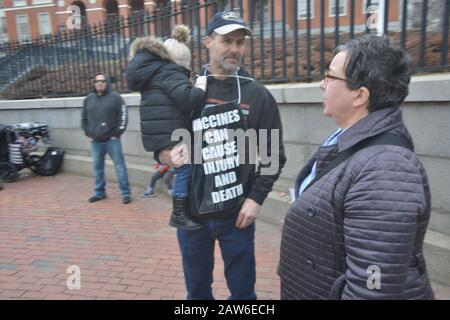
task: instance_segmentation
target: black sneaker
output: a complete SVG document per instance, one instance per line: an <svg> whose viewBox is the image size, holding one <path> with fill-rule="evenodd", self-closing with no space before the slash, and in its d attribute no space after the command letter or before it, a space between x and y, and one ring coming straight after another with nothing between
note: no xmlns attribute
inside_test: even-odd
<svg viewBox="0 0 450 320"><path fill-rule="evenodd" d="M124 197L123 200L123 204L128 204L132 202L132 201L131 197Z"/></svg>
<svg viewBox="0 0 450 320"><path fill-rule="evenodd" d="M148 187L146 191L141 194L141 197L144 198L149 198L154 197L157 195L154 192L152 187Z"/></svg>
<svg viewBox="0 0 450 320"><path fill-rule="evenodd" d="M104 199L108 196L104 195L99 196L96 195L92 196L90 199L89 197L89 202L91 203L99 201Z"/></svg>

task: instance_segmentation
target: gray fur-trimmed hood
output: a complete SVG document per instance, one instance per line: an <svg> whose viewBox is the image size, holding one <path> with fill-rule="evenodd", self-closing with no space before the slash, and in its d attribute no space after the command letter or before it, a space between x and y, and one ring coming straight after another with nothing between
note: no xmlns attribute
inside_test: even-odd
<svg viewBox="0 0 450 320"><path fill-rule="evenodd" d="M163 67L173 63L161 39L153 37L142 37L137 39L131 44L130 55L130 61L127 67L126 75L129 89L136 91L145 90L148 85L156 75L160 72Z"/></svg>
<svg viewBox="0 0 450 320"><path fill-rule="evenodd" d="M130 55L129 57L131 61L135 56L138 50L144 49L155 55L156 55L163 59L168 61L173 62L168 52L163 43L162 39L151 36L146 37L140 37L134 40L131 45L130 50Z"/></svg>

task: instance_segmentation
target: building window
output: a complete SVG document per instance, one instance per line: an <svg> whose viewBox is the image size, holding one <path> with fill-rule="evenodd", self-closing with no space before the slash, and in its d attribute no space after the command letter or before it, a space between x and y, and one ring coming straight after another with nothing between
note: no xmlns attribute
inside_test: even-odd
<svg viewBox="0 0 450 320"><path fill-rule="evenodd" d="M214 1L216 2L217 10L224 11L232 11L231 5L230 3L226 3L225 5L225 1L216 1L218 0ZM255 0L255 2L257 2L260 0Z"/></svg>
<svg viewBox="0 0 450 320"><path fill-rule="evenodd" d="M43 35L48 35L52 33L52 31L50 17L49 13L39 13L38 15L40 34Z"/></svg>
<svg viewBox="0 0 450 320"><path fill-rule="evenodd" d="M369 1L367 0L363 0L362 12L363 14L367 14L367 8L369 5ZM379 0L370 0L370 6L375 5L379 6Z"/></svg>
<svg viewBox="0 0 450 320"><path fill-rule="evenodd" d="M62 33L67 31L67 29L66 24L59 24L58 29L58 33Z"/></svg>
<svg viewBox="0 0 450 320"><path fill-rule="evenodd" d="M15 7L26 6L27 4L27 0L13 0L13 6Z"/></svg>
<svg viewBox="0 0 450 320"><path fill-rule="evenodd" d="M255 14L255 20L260 22L261 12L263 13L263 18L262 16L263 21L268 21L270 20L269 11L269 5L268 0L255 0L255 8L254 6ZM239 9L235 7L236 8L231 8L231 10L229 11L233 11L239 15Z"/></svg>
<svg viewBox="0 0 450 320"><path fill-rule="evenodd" d="M24 41L29 39L30 38L29 29L28 16L26 15L17 15L16 18L17 30L18 40L20 41Z"/></svg>
<svg viewBox="0 0 450 320"><path fill-rule="evenodd" d="M308 19L307 18L307 2L309 1L310 3L310 18L313 19L314 17L314 1L309 0L297 0L297 13L298 20Z"/></svg>
<svg viewBox="0 0 450 320"><path fill-rule="evenodd" d="M339 16L345 16L346 14L347 0L340 0L338 4L339 6ZM331 17L336 15L336 0L329 0L329 9L330 17Z"/></svg>
<svg viewBox="0 0 450 320"><path fill-rule="evenodd" d="M0 43L6 42L8 41L7 28L6 18L7 17L0 15Z"/></svg>

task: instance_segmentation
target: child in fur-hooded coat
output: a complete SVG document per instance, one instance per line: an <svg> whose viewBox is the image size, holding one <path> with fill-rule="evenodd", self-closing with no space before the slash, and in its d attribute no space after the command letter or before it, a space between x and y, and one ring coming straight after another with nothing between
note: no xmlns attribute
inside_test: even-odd
<svg viewBox="0 0 450 320"><path fill-rule="evenodd" d="M188 46L190 39L190 31L185 25L179 25L174 28L171 38L163 42L160 38L150 37L137 38L132 44L130 55L131 60L127 68L126 74L129 88L134 91L140 91L141 99L139 110L143 145L146 151L159 151L172 147L179 142L170 140L173 130L184 128L191 131L191 114L193 110L203 107L205 103L206 77L200 77L194 86L190 80L190 70L191 54ZM170 224L175 227L181 227L191 230L200 229L201 225L189 218L186 211L187 205L188 189L191 171L191 165L184 165L177 170L173 191L174 210L171 217Z"/></svg>

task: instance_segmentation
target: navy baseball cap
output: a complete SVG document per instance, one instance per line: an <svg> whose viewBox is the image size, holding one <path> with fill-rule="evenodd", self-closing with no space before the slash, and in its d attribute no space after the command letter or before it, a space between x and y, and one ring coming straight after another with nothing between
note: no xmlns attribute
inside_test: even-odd
<svg viewBox="0 0 450 320"><path fill-rule="evenodd" d="M236 30L240 29L244 30L245 34L248 36L252 36L252 31L240 17L234 12L217 12L214 16L209 22L206 30L206 34L210 36L213 31L220 35L225 35L230 33Z"/></svg>

